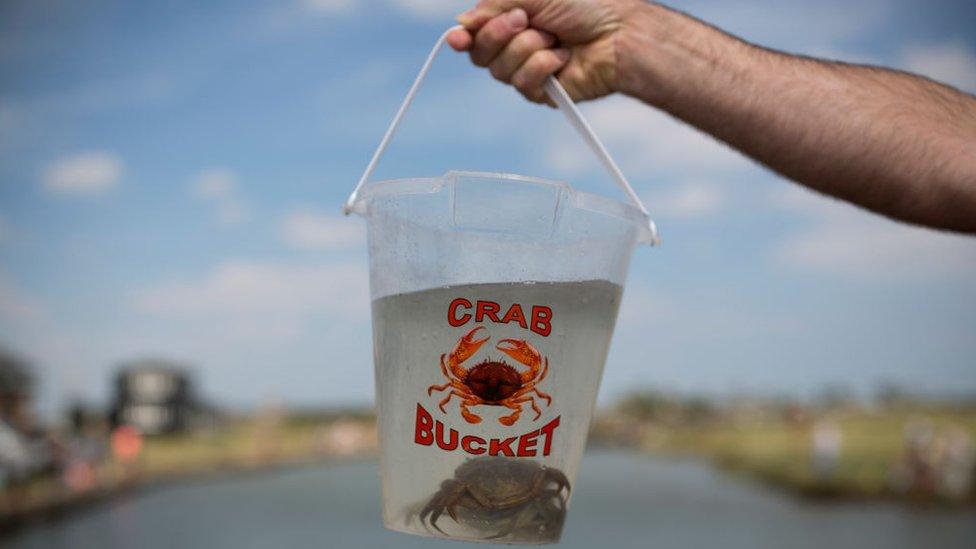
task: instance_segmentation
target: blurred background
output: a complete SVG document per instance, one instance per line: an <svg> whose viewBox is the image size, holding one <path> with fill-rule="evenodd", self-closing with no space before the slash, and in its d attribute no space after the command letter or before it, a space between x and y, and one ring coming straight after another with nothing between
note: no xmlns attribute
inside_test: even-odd
<svg viewBox="0 0 976 549"><path fill-rule="evenodd" d="M433 41L469 3L452 0L290 0L279 2L72 2L40 0L0 2L0 537L10 547L103 547L424 546L427 542L382 530L378 509L368 284L363 221L338 214ZM892 222L798 188L689 128L626 98L610 98L582 107L659 223L665 245L636 252L564 541L565 546L789 546L968 547L976 537L976 241ZM448 51L438 60L377 177L433 176L452 169L512 172L565 180L584 190L617 196L600 167L557 113L528 103ZM671 4L748 40L789 52L901 68L976 93L976 4L965 0L701 1Z"/></svg>

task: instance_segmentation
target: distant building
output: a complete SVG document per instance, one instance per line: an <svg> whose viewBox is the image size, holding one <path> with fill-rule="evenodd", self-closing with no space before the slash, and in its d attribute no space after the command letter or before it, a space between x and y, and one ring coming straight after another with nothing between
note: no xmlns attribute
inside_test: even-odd
<svg viewBox="0 0 976 549"><path fill-rule="evenodd" d="M0 490L24 482L36 474L47 470L53 462L51 449L43 431L35 424L32 411L33 379L26 364L0 348Z"/></svg>
<svg viewBox="0 0 976 549"><path fill-rule="evenodd" d="M160 360L141 360L123 364L115 380L115 395L112 413L113 425L129 425L148 435L174 433L184 431L192 427L202 409L196 401L190 376L182 365Z"/></svg>
<svg viewBox="0 0 976 549"><path fill-rule="evenodd" d="M33 380L26 364L8 353L0 349L0 420L6 423L23 428L28 420L32 396L32 390Z"/></svg>

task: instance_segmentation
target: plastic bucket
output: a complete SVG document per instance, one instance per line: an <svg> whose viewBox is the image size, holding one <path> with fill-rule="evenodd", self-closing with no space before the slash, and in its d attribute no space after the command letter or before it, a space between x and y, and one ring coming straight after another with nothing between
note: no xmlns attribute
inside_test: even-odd
<svg viewBox="0 0 976 549"><path fill-rule="evenodd" d="M441 37L345 208L366 218L368 229L383 515L386 527L407 533L466 540L532 544L551 543L559 539L572 494L631 255L636 244L656 242L655 230L642 206L591 131L554 80L549 83L551 96L561 92L560 105L636 202L632 205L574 190L566 183L506 174L451 172L441 177L366 182L443 41Z"/></svg>

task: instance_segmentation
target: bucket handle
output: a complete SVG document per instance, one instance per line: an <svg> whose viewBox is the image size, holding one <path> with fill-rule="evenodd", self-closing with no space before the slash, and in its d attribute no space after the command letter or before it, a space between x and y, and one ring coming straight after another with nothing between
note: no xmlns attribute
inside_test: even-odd
<svg viewBox="0 0 976 549"><path fill-rule="evenodd" d="M648 220L652 241L655 245L659 240L655 224L651 219L644 205L629 183L627 179L575 104L555 77L549 75L544 85L545 91L608 171L618 186L624 191L631 201ZM438 39L421 68L357 184L342 208L345 215L351 213L360 191L370 178L389 143L399 126L405 113L412 103L433 62L441 49L449 33L464 27L456 26L444 32Z"/></svg>

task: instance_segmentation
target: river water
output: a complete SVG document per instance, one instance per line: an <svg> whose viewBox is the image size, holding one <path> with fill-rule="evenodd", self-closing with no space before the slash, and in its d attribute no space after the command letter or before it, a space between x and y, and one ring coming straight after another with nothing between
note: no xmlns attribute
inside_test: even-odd
<svg viewBox="0 0 976 549"><path fill-rule="evenodd" d="M629 453L600 451L585 454L560 548L626 548L719 547L726 549L769 547L810 548L972 548L976 540L976 512L939 509L912 509L892 504L828 504L804 502L722 474L701 463L646 457ZM284 471L234 476L158 488L129 496L71 515L60 521L34 526L0 542L0 546L15 549L103 548L109 549L232 548L341 548L490 547L482 544L464 544L413 537L381 528L377 464L370 462L318 466Z"/></svg>

